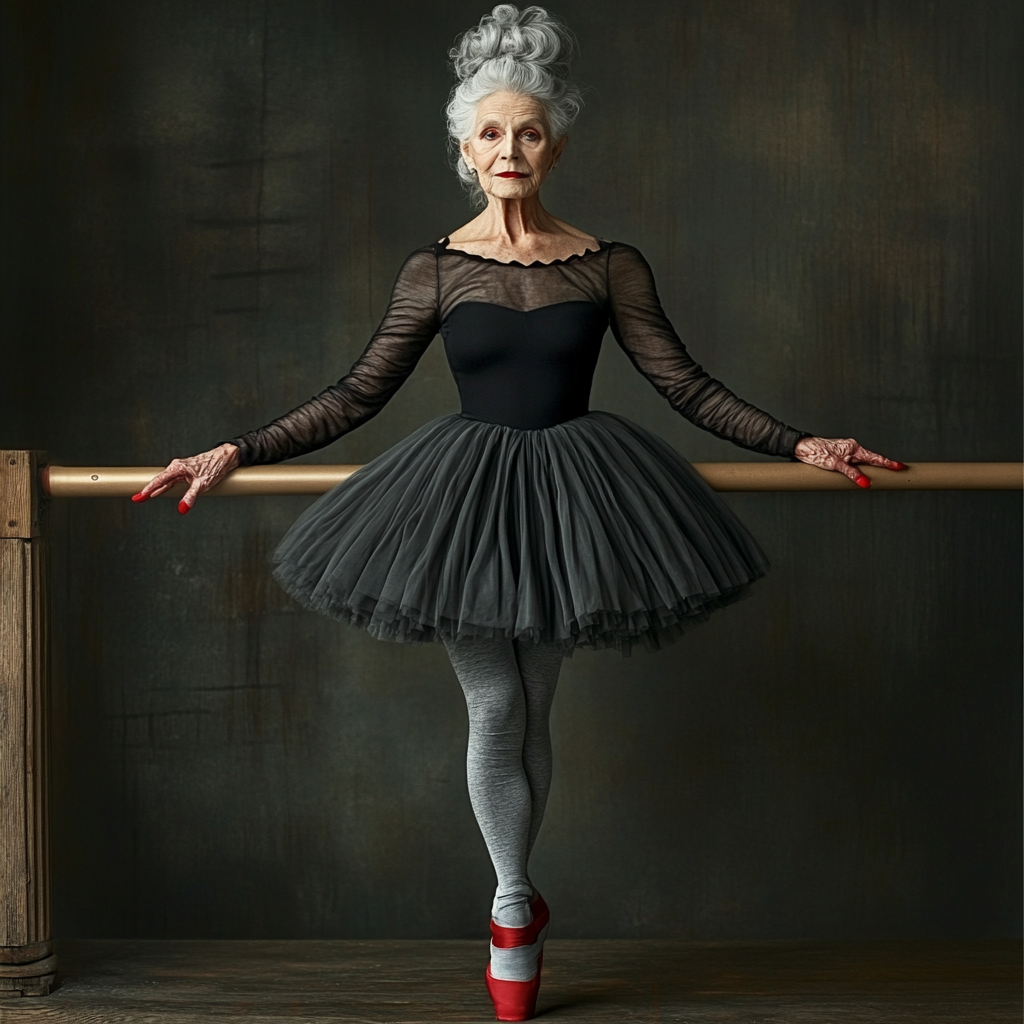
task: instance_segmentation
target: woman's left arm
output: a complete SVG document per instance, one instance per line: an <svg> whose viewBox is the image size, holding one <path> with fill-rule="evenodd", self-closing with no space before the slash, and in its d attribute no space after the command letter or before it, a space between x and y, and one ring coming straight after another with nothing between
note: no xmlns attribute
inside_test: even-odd
<svg viewBox="0 0 1024 1024"><path fill-rule="evenodd" d="M842 472L865 488L871 481L855 467L858 463L898 470L906 466L863 448L855 439L820 438L792 427L738 397L705 370L690 356L662 309L650 267L639 251L629 245L616 244L609 253L608 288L610 321L614 336L639 371L665 396L673 408L696 425L740 446L766 454L793 458L824 469Z"/></svg>

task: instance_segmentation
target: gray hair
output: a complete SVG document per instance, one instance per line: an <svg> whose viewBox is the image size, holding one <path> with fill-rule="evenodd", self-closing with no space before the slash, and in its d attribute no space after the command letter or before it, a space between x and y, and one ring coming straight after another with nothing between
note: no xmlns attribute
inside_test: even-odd
<svg viewBox="0 0 1024 1024"><path fill-rule="evenodd" d="M583 105L580 90L568 78L571 63L577 53L575 39L564 24L541 7L531 6L521 11L511 4L500 4L476 26L461 35L449 54L458 83L452 90L446 111L456 170L460 179L481 206L485 200L476 175L465 163L458 146L472 135L478 101L496 92L508 91L533 97L543 103L554 139L562 139L568 132Z"/></svg>

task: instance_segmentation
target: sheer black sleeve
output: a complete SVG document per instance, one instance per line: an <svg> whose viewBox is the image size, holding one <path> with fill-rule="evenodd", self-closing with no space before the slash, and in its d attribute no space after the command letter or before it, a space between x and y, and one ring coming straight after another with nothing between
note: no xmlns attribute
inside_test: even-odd
<svg viewBox="0 0 1024 1024"><path fill-rule="evenodd" d="M235 438L230 442L238 446L241 466L274 463L324 447L376 415L407 379L439 328L436 258L431 247L413 253L401 268L384 318L361 355L346 375L316 396L265 426Z"/></svg>
<svg viewBox="0 0 1024 1024"><path fill-rule="evenodd" d="M634 364L679 413L699 427L743 447L766 454L792 457L798 439L810 434L795 429L739 398L705 371L689 354L662 309L650 267L639 251L630 246L617 243L611 249L608 260L608 286L610 321L614 336Z"/></svg>

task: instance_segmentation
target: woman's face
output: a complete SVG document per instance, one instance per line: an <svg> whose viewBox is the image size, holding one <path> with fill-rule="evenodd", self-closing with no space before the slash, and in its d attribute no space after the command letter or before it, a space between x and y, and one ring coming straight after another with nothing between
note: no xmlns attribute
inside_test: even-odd
<svg viewBox="0 0 1024 1024"><path fill-rule="evenodd" d="M552 137L543 103L530 96L504 91L492 94L478 102L473 135L461 144L462 155L468 166L477 171L478 181L485 194L501 199L521 199L535 195L564 148L567 138L556 141Z"/></svg>

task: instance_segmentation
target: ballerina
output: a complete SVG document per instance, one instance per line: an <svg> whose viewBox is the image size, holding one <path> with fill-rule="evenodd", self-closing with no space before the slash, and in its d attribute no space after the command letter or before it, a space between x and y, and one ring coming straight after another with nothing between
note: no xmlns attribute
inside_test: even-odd
<svg viewBox="0 0 1024 1024"><path fill-rule="evenodd" d="M464 692L469 716L467 775L472 805L497 875L486 982L498 1020L525 1020L534 1015L550 912L529 877L528 865L550 790L552 763L548 720L562 660L578 647L658 648L744 593L767 569L767 558L740 520L672 447L623 417L589 409L590 384L607 327L634 364L683 417L742 447L844 473L864 488L871 483L856 465L906 468L847 439L820 438L793 428L737 397L692 359L662 310L649 265L633 246L600 238L550 215L540 202L541 185L558 164L582 101L568 75L576 44L564 25L541 8L500 5L460 38L451 55L458 80L447 109L458 174L483 209L475 219L405 259L381 324L348 374L317 396L269 424L193 457L174 460L132 500L144 501L185 480L182 514L235 467L277 462L323 447L367 421L394 395L438 332L459 389L462 411L427 423L313 504L288 531L275 555L277 580L301 603L391 641L444 643Z"/></svg>

